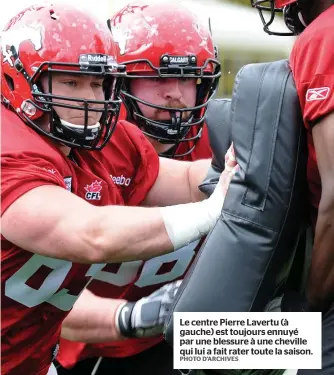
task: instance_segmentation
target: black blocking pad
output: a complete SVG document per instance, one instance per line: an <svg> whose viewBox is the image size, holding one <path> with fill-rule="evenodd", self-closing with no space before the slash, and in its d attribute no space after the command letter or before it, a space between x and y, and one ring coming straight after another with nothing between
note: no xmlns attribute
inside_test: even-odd
<svg viewBox="0 0 334 375"><path fill-rule="evenodd" d="M227 99L219 99L211 100L208 105L205 117L205 122L208 128L209 132L209 139L211 148L215 156L216 162L224 162L224 157L231 143L231 99Z"/></svg>
<svg viewBox="0 0 334 375"><path fill-rule="evenodd" d="M205 179L199 187L200 190L207 195L211 195L219 179L220 174L224 168L224 157L231 143L231 99L216 99L210 101L206 112L205 121L208 130L210 145L214 156L212 164Z"/></svg>
<svg viewBox="0 0 334 375"><path fill-rule="evenodd" d="M230 131L240 169L230 184L220 219L203 244L179 291L165 328L164 334L166 341L172 345L173 341L173 312L225 312L262 311L267 303L285 288L298 243L303 239L305 226L306 211L306 140L299 103L292 75L287 60L276 62L246 65L239 72L236 78L230 109ZM219 150L213 151L220 165L224 165L225 145L219 154ZM215 148L219 143L219 133L214 126L216 139ZM221 137L226 136L226 127L221 130ZM228 119L226 113L224 119Z"/></svg>

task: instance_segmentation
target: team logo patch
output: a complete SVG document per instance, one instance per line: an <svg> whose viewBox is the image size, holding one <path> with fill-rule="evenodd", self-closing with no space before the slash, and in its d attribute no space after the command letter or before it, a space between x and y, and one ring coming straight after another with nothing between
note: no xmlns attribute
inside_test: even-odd
<svg viewBox="0 0 334 375"><path fill-rule="evenodd" d="M154 18L142 15L135 24L127 28L123 28L119 25L122 21L122 18L129 14L133 14L142 12L148 5L129 5L121 11L117 16L112 25L109 19L108 26L112 34L114 42L118 44L119 48L119 52L121 55L125 54L128 48L128 42L134 38L134 34L136 34L136 31L141 32L146 30L146 40L148 40L154 35L158 35L158 24L156 23ZM141 48L145 50L149 44L144 43Z"/></svg>
<svg viewBox="0 0 334 375"><path fill-rule="evenodd" d="M86 190L85 199L88 200L99 200L101 199L101 195L102 185L101 187L102 181L97 181L97 180L93 182L91 183L93 184L87 185L83 188Z"/></svg>
<svg viewBox="0 0 334 375"><path fill-rule="evenodd" d="M11 58L13 55L11 49L12 45L19 56L19 48L21 43L27 40L31 42L37 52L42 48L42 31L41 26L32 27L28 26L24 27L19 29L13 29L3 32L1 42L1 46L4 56L3 63L7 63L14 67L13 62Z"/></svg>
<svg viewBox="0 0 334 375"><path fill-rule="evenodd" d="M306 94L306 101L311 102L309 101L326 100L330 92L330 88L328 87L320 87L322 88L317 88L309 89Z"/></svg>
<svg viewBox="0 0 334 375"><path fill-rule="evenodd" d="M126 51L128 40L133 39L133 36L130 29L123 30L118 26L116 26L111 28L111 32L115 43L117 43L119 47L120 55L124 55Z"/></svg>
<svg viewBox="0 0 334 375"><path fill-rule="evenodd" d="M71 192L72 190L72 178L70 175L69 177L65 177L64 179L64 183L65 183L66 190Z"/></svg>

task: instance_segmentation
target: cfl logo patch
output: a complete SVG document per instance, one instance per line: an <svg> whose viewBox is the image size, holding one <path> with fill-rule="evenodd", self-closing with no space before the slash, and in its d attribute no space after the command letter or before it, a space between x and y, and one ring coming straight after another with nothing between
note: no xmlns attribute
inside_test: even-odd
<svg viewBox="0 0 334 375"><path fill-rule="evenodd" d="M88 200L99 200L101 199L102 181L97 181L97 180L93 182L91 183L93 184L87 185L83 188L86 190L85 199Z"/></svg>

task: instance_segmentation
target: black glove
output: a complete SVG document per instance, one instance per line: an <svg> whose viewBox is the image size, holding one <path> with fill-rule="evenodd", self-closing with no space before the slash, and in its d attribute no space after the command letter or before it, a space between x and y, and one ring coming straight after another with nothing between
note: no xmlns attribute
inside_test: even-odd
<svg viewBox="0 0 334 375"><path fill-rule="evenodd" d="M116 315L116 322L122 335L126 337L147 337L156 336L163 333L164 325L166 319L169 315L170 308L173 302L178 289L182 282L181 280L165 285L147 297L145 297L136 302L128 302L120 306Z"/></svg>

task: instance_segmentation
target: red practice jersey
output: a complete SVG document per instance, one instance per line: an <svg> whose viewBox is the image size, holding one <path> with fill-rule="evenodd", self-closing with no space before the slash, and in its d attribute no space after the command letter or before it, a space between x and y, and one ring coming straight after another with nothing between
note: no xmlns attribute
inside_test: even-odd
<svg viewBox="0 0 334 375"><path fill-rule="evenodd" d="M125 299L131 301L136 301L143 297L147 296L165 284L180 279L182 279L195 258L196 251L200 246L200 242L198 241L175 252L154 258L147 261L141 261L125 262L121 264L109 264L104 267L102 271L98 273L90 285L89 288L93 293L103 297ZM60 350L57 360L65 367L69 368L75 365L75 363L89 357L125 357L137 354L149 348L162 341L162 336L139 339L128 339L123 341L99 344L90 344L78 343L62 339L61 341ZM208 131L206 126L204 126L202 136L196 145L195 149L190 154L178 159L191 161L199 159L211 158L212 154L209 144ZM185 142L180 144L177 153L182 154L193 148L193 142ZM197 129L191 128L193 135L197 134Z"/></svg>
<svg viewBox="0 0 334 375"><path fill-rule="evenodd" d="M105 158L102 152L92 151L72 151L73 159L67 157L48 139L39 135L22 122L13 112L2 107L2 139L1 162L2 167L1 208L2 214L21 196L32 189L44 185L55 185L67 190L94 205L102 206L114 204L123 205L125 198L133 204L139 204L154 183L158 175L159 163L154 149L135 126L120 122L117 126L109 145L108 158ZM103 268L104 264L86 265L39 255L22 249L2 237L1 241L2 251L1 255L2 269L1 275L2 287L1 291L2 305L1 317L2 341L1 355L3 375L46 375L59 338L61 323L72 307L79 294L92 277Z"/></svg>
<svg viewBox="0 0 334 375"><path fill-rule="evenodd" d="M305 125L308 133L308 166L307 170L310 195L310 200L313 210L313 221L315 222L317 216L317 212L321 196L321 181L317 165L316 154L312 136L312 128L317 121L329 114L334 110L334 30L333 26L334 16L334 6L331 7L315 19L298 38L295 43L290 59L290 62L298 93Z"/></svg>

